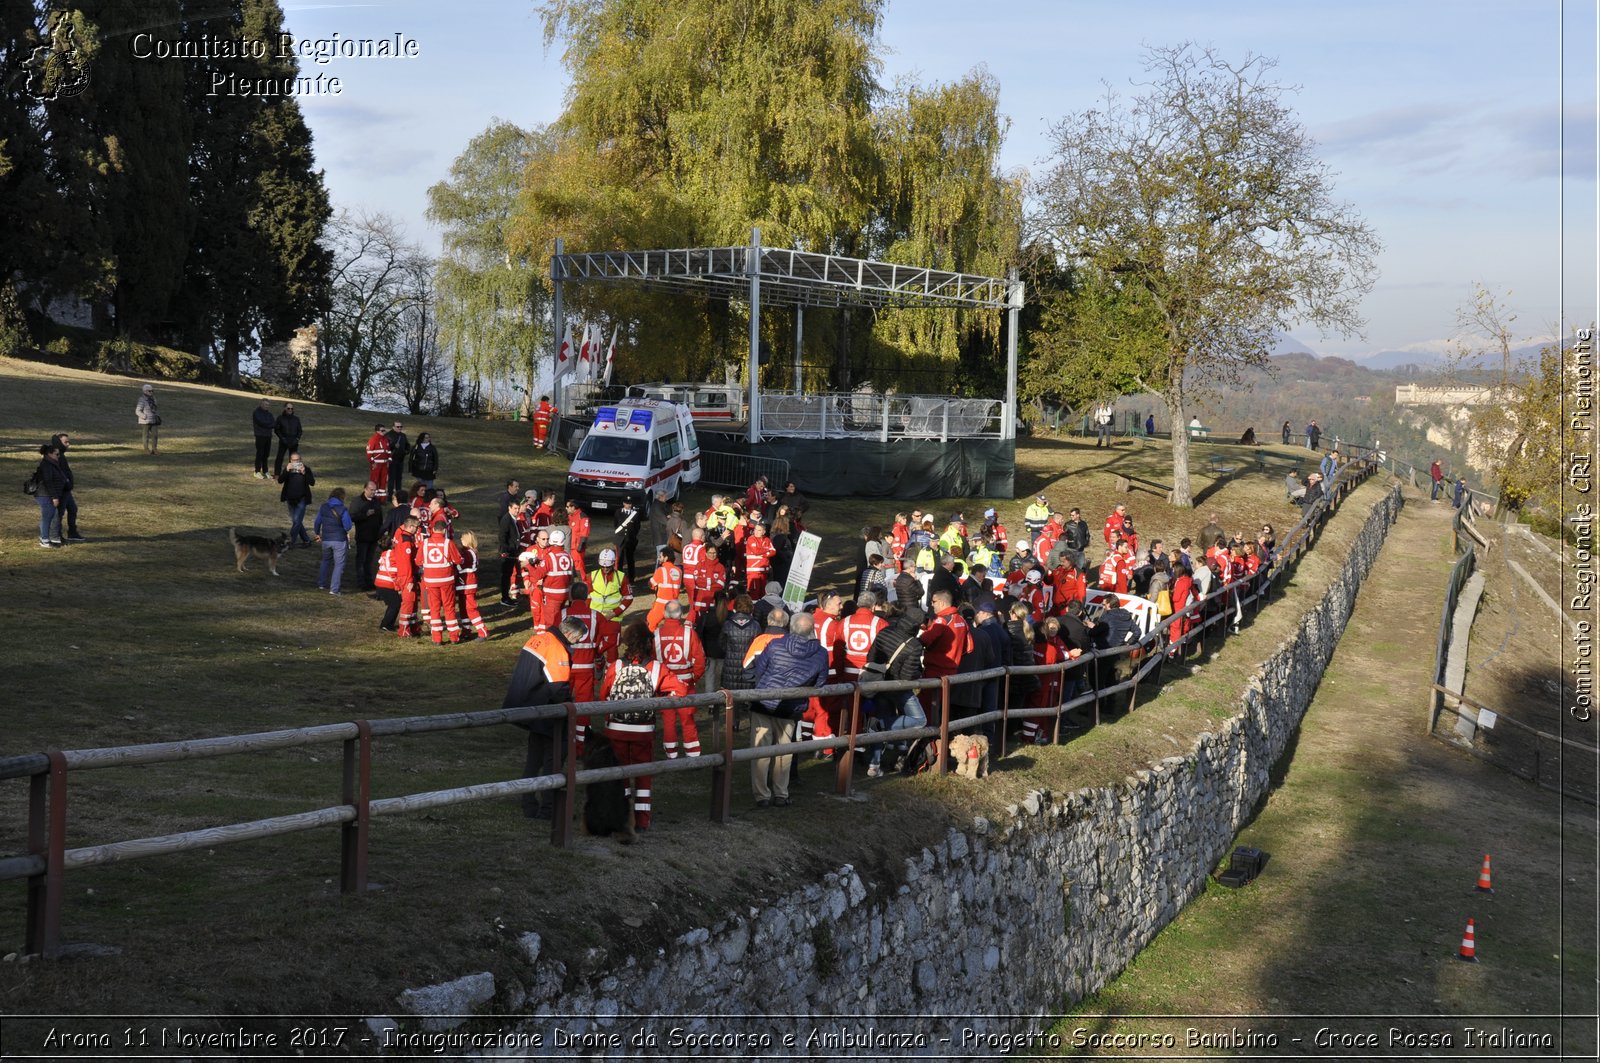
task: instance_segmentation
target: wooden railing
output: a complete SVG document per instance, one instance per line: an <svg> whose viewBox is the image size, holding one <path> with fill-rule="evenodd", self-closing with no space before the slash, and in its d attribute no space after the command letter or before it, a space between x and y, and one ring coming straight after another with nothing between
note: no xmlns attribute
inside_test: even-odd
<svg viewBox="0 0 1600 1063"><path fill-rule="evenodd" d="M519 707L461 713L356 721L260 733L138 745L47 752L0 758L0 781L28 779L27 854L0 858L0 880L28 879L26 952L50 957L58 953L66 871L337 826L341 833L341 890L356 894L365 893L371 821L376 817L547 791L556 792L551 843L562 847L572 843L578 787L599 782L696 771L711 772L710 818L721 824L730 820L734 765L828 749L837 751L837 792L850 793L858 748L937 737L947 750L951 733L999 724L994 758L1006 756L1006 727L1014 719L1053 719L1056 739L1064 712L1087 707L1098 725L1103 701L1126 694L1128 711L1135 707L1140 688L1158 684L1169 653L1181 660L1197 643L1204 652L1214 632L1220 645L1245 606L1254 614L1309 547L1323 518L1378 469L1374 461L1356 461L1345 467L1322 499L1309 508L1257 575L1235 580L1162 621L1135 643L1092 651L1060 664L1015 666L911 682L836 683L816 688L711 692L688 697ZM67 848L69 773L107 768L168 763L330 744L343 745L340 803L297 813L170 834ZM560 773L372 799L372 741L381 737L435 733L556 719L565 722L565 750ZM620 712L660 711L688 706L712 708L719 748L701 756L579 771L575 727L578 716L601 717ZM846 697L851 703L845 733L829 738L750 748L735 748L733 707L765 698ZM862 731L862 700L880 692L938 689L939 719L928 726L890 731ZM1012 677L1053 673L1072 679L1087 674L1086 691L1059 705L1039 708L1009 707ZM951 719L951 687L1000 680L997 709ZM1127 678L1102 686L1103 663L1125 657L1135 662ZM1171 630L1181 622L1184 634L1174 640ZM935 770L946 771L943 754Z"/></svg>

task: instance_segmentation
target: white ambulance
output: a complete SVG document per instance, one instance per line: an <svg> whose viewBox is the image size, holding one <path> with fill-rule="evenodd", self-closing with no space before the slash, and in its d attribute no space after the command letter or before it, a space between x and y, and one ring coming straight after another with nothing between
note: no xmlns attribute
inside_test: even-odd
<svg viewBox="0 0 1600 1063"><path fill-rule="evenodd" d="M574 457L567 476L565 498L593 510L615 511L624 498L631 498L642 512L657 491L665 491L669 500L677 497L681 486L697 483L701 476L700 453L692 412L686 407L657 399L630 398L596 408L594 419Z"/></svg>

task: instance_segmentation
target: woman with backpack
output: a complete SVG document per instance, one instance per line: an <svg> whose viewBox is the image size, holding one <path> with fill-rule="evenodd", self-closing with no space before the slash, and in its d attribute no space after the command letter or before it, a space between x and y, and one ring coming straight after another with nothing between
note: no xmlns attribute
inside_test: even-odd
<svg viewBox="0 0 1600 1063"><path fill-rule="evenodd" d="M601 700L619 701L661 697L686 697L690 692L666 666L654 659L654 640L644 624L636 620L624 626L620 634L616 660L608 668L600 689ZM653 758L657 714L651 711L612 713L606 717L605 733L621 766L648 764ZM637 831L647 831L651 823L651 776L633 778L630 792Z"/></svg>

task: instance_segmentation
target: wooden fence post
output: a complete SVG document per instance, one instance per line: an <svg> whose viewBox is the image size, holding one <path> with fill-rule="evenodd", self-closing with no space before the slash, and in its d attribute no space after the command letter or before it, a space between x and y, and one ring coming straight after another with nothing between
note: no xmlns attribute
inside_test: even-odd
<svg viewBox="0 0 1600 1063"><path fill-rule="evenodd" d="M365 893L368 877L369 810L371 765L371 726L368 720L355 721L358 737L344 741L343 785L342 802L355 808L355 819L341 826L341 893Z"/></svg>

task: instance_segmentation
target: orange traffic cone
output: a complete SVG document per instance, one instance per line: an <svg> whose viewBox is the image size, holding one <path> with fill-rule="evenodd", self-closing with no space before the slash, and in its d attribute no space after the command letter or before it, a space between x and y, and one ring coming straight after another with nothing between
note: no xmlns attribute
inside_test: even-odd
<svg viewBox="0 0 1600 1063"><path fill-rule="evenodd" d="M1491 862L1489 854L1484 854L1483 863L1478 878L1477 884L1475 888L1477 892L1493 894L1493 890L1491 882Z"/></svg>
<svg viewBox="0 0 1600 1063"><path fill-rule="evenodd" d="M1478 963L1475 953L1475 921L1469 918L1459 950L1457 958L1465 962Z"/></svg>

